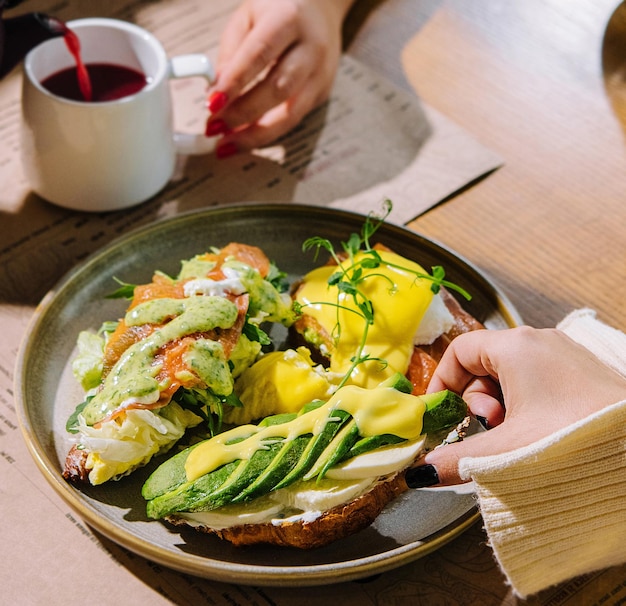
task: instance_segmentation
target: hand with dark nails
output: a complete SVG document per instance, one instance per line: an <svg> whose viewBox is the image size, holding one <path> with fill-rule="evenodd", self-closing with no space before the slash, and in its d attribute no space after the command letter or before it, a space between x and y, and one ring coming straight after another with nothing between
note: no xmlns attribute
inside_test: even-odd
<svg viewBox="0 0 626 606"><path fill-rule="evenodd" d="M420 462L426 464L427 470L412 469L406 481L411 485L455 484L464 481L459 475L459 459L502 454L530 444L586 417L603 408L626 398L626 379L604 364L589 351L558 330L520 327L507 330L481 330L462 335L453 340L438 366L429 386L428 392L449 389L463 396L474 416L482 418L489 430L431 452Z"/></svg>

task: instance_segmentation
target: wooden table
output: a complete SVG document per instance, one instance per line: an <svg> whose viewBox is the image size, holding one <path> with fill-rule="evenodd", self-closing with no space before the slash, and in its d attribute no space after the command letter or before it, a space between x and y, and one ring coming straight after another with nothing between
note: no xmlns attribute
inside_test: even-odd
<svg viewBox="0 0 626 606"><path fill-rule="evenodd" d="M538 327L553 326L570 310L584 306L595 308L603 320L626 330L626 7L615 0L449 0L445 2L411 0L360 3L351 16L360 26L349 51L383 67L389 61L389 75L399 83L404 76L420 97L502 156L503 168L415 220L410 227L457 250L489 274L505 290L527 323Z"/></svg>
<svg viewBox="0 0 626 606"><path fill-rule="evenodd" d="M348 24L349 52L384 70L398 84L412 87L420 98L474 135L481 142L502 156L505 166L414 220L410 227L455 249L490 275L511 299L526 323L539 327L553 326L575 307L593 307L604 321L626 331L626 7L615 0L450 0L443 2L411 0L363 1L354 9ZM566 604L594 604L605 595L602 581L583 579ZM495 595L482 595L476 604L516 603L503 582L495 580ZM475 549L485 538L476 527L462 540ZM530 599L529 603L562 603L557 591ZM488 560L481 560L482 572L490 568L486 578L497 579L500 573ZM625 568L612 572L615 579L626 578ZM447 557L446 546L433 560Z"/></svg>

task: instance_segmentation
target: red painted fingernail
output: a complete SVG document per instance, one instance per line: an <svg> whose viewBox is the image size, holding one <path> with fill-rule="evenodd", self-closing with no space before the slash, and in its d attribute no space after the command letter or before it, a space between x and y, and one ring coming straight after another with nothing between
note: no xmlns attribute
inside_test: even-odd
<svg viewBox="0 0 626 606"><path fill-rule="evenodd" d="M205 134L207 137L211 137L220 135L225 134L230 130L224 121L220 119L216 119L214 120L209 120L206 125Z"/></svg>
<svg viewBox="0 0 626 606"><path fill-rule="evenodd" d="M219 91L214 91L209 97L207 101L207 107L211 113L216 113L223 109L227 103L228 98L225 92Z"/></svg>
<svg viewBox="0 0 626 606"><path fill-rule="evenodd" d="M218 159L223 159L231 156L237 154L239 150L237 146L234 142L228 142L221 145L218 145L215 152Z"/></svg>

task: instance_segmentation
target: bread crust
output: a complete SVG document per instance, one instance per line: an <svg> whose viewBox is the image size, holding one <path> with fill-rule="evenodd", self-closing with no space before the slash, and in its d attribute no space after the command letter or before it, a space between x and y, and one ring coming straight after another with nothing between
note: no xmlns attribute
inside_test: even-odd
<svg viewBox="0 0 626 606"><path fill-rule="evenodd" d="M238 525L222 529L215 529L205 526L192 525L195 530L214 535L237 546L261 544L296 548L304 550L322 547L338 540L356 533L370 526L386 506L408 488L404 479L404 469L390 477L382 478L364 494L346 503L336 506L310 521L301 520ZM165 519L175 526L191 526L185 519L172 514Z"/></svg>
<svg viewBox="0 0 626 606"><path fill-rule="evenodd" d="M66 456L64 470L62 474L66 480L77 483L87 483L88 481L90 470L86 468L88 453L84 450L80 449L75 445L73 445Z"/></svg>

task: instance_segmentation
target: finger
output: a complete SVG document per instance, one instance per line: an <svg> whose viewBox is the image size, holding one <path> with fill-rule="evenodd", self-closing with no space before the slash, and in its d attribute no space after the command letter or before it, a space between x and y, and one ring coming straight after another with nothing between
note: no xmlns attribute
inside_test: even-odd
<svg viewBox="0 0 626 606"><path fill-rule="evenodd" d="M246 30L240 29L237 33L238 38L233 35L232 41L228 40L225 44L225 50L220 54L225 58L219 60L219 77L213 88L225 94L230 99L234 99L267 69L275 63L292 43L296 41L296 30L290 26L278 27L272 20L263 20L252 27L244 38L241 38L240 33ZM237 48L233 48L236 38L240 42Z"/></svg>
<svg viewBox="0 0 626 606"><path fill-rule="evenodd" d="M407 472L407 483L413 488L437 485L453 485L468 482L472 478L461 478L459 471L459 462L462 458L494 455L513 449L524 444L516 444L517 438L505 429L504 425L487 432L479 433L464 439L463 441L436 448L419 461L417 466ZM429 483L424 482L426 478L430 479ZM426 466L426 471L419 468Z"/></svg>
<svg viewBox="0 0 626 606"><path fill-rule="evenodd" d="M304 93L283 103L267 112L259 121L241 129L228 134L222 138L218 144L218 148L223 145L232 144L242 151L265 146L273 142L299 124L304 117L315 107L319 104L317 97Z"/></svg>
<svg viewBox="0 0 626 606"><path fill-rule="evenodd" d="M505 416L505 410L502 396L499 384L490 378L486 377L482 377L476 379L470 383L465 391L461 394L468 405L470 412L476 417L481 419L481 424L489 429L501 424L504 420Z"/></svg>
<svg viewBox="0 0 626 606"><path fill-rule="evenodd" d="M229 100L228 94L222 90L219 84L222 71L240 47L253 25L246 5L242 3L227 23L220 40L216 65L216 79L207 91L207 108L211 116L217 115L227 104ZM222 134L228 130L226 123L222 121L218 124L210 123L210 116L206 126L206 136L213 136Z"/></svg>
<svg viewBox="0 0 626 606"><path fill-rule="evenodd" d="M250 31L253 24L250 14L243 4L239 7L228 21L221 35L217 59L217 69L218 73L221 71L222 67L230 61L242 44L243 41Z"/></svg>
<svg viewBox="0 0 626 606"><path fill-rule="evenodd" d="M292 114L297 112L304 115L307 109L306 103L315 94L306 90L307 82L316 83L318 79L314 77L313 73L315 66L304 46L296 46L281 59L259 83L239 97L220 114L220 118L233 130L245 125L250 125L258 121L271 110L289 99L294 98L294 104L290 110ZM295 97L300 97L300 102L296 106ZM278 116L274 116L273 122L282 119ZM270 116L265 120L266 124L272 121ZM312 84L314 88L320 84Z"/></svg>
<svg viewBox="0 0 626 606"><path fill-rule="evenodd" d="M499 379L497 373L487 353L494 338L499 338L502 331L494 331L480 330L459 335L450 343L438 365L428 387L429 393L446 389L461 394L476 377L490 377L495 380Z"/></svg>
<svg viewBox="0 0 626 606"><path fill-rule="evenodd" d="M297 125L300 120L295 114L291 114L283 108L284 104L269 112L270 115L267 121L254 123L239 130L233 131L226 135L218 142L217 147L218 151L224 146L228 148L236 149L239 151L245 151L263 147L271 143L290 130Z"/></svg>

